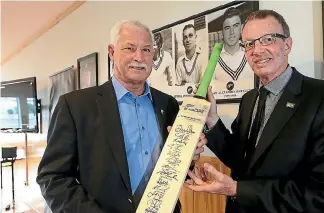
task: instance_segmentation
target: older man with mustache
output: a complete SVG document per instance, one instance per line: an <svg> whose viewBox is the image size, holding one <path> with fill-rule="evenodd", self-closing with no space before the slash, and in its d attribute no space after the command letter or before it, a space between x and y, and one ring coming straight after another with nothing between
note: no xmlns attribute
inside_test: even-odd
<svg viewBox="0 0 324 213"><path fill-rule="evenodd" d="M149 87L146 81L151 72L153 57L153 41L150 29L138 21L121 21L115 25L111 32L112 43L108 47L109 53L114 63L114 78L100 86L77 91L61 96L51 119L48 135L48 145L39 166L37 181L41 188L44 198L53 212L78 213L124 213L135 212L152 172L168 134L167 127L172 125L179 109L176 99L153 88ZM193 160L197 160L207 141L202 134ZM180 205L178 201L174 212L180 213Z"/></svg>

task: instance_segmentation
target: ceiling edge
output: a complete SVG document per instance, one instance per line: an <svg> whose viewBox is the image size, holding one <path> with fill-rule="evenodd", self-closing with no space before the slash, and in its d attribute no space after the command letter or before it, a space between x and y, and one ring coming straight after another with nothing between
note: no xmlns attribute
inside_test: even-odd
<svg viewBox="0 0 324 213"><path fill-rule="evenodd" d="M26 39L23 43L5 58L1 61L1 67L16 55L22 51L22 50L30 45L41 36L45 33L52 28L62 20L70 14L75 10L85 3L87 1L77 1L74 3L62 12L55 17L55 18L51 20L46 24L39 30L34 34Z"/></svg>

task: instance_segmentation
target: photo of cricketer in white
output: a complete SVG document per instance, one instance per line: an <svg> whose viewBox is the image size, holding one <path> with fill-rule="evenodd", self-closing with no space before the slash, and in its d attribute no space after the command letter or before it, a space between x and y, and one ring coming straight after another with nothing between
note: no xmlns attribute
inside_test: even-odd
<svg viewBox="0 0 324 213"><path fill-rule="evenodd" d="M215 68L214 77L214 81L212 82L213 92L216 98L217 99L240 98L248 91L254 88L254 74L245 57L244 51L240 45L241 32L243 23L240 12L238 9L231 7L226 10L223 15L222 22L223 46L224 46L220 56L219 63Z"/></svg>
<svg viewBox="0 0 324 213"><path fill-rule="evenodd" d="M183 55L180 56L177 62L176 69L176 85L179 86L185 85L187 83L199 84L200 80L203 70L201 58L202 58L201 53L201 48L196 45L197 36L195 28L193 24L188 24L184 26L182 34L182 39L183 45L185 50Z"/></svg>
<svg viewBox="0 0 324 213"><path fill-rule="evenodd" d="M174 62L172 58L171 54L163 49L163 38L160 32L158 32L154 34L154 55L153 60L152 71L148 79L148 81L149 85L157 89L162 91L166 89L166 87L174 85L173 84L174 78L176 78L171 75L174 75ZM170 36L172 35L170 31Z"/></svg>

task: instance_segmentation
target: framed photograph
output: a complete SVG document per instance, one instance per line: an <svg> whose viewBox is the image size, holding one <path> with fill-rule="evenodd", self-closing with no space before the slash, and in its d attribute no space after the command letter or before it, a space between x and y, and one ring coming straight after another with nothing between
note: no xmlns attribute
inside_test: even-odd
<svg viewBox="0 0 324 213"><path fill-rule="evenodd" d="M214 12L207 15L208 23L208 34L209 52L211 52L213 46L216 42L223 43L223 48L217 65L214 74L211 84L213 88L213 93L218 103L231 103L240 102L241 97L247 92L258 85L258 79L249 65L245 56L245 51L240 47L241 39L241 32L245 19L250 12L256 10L257 6L255 2L250 2L242 2L235 5L231 5L220 10Z"/></svg>
<svg viewBox="0 0 324 213"><path fill-rule="evenodd" d="M113 75L113 61L110 59L109 52L107 57L108 61L108 80L110 80Z"/></svg>
<svg viewBox="0 0 324 213"><path fill-rule="evenodd" d="M82 89L94 86L98 86L98 54L99 53L95 52L81 58L77 59L78 79L78 89Z"/></svg>
<svg viewBox="0 0 324 213"><path fill-rule="evenodd" d="M74 65L71 66L66 68L62 70L49 75L49 87L50 91L49 98L49 116L51 119L51 117L53 113L60 96L76 89L76 77L75 79L76 74Z"/></svg>
<svg viewBox="0 0 324 213"><path fill-rule="evenodd" d="M163 30L154 34L154 54L153 58L152 71L148 79L149 85L154 86L156 89L163 90L171 86L175 83L173 78L175 66L174 63L173 42L172 28L167 29Z"/></svg>
<svg viewBox="0 0 324 213"><path fill-rule="evenodd" d="M235 103L239 102L244 93L254 88L258 85L258 80L246 60L244 52L240 46L241 38L241 32L244 21L249 13L258 9L259 5L258 1L235 1L192 16L157 29L153 30L155 55L154 54L152 73L148 79L149 85L175 97L181 103L184 97L193 96L193 91L196 85L199 83L207 65L212 48L216 42L223 44L223 49L211 83L214 95L218 103Z"/></svg>

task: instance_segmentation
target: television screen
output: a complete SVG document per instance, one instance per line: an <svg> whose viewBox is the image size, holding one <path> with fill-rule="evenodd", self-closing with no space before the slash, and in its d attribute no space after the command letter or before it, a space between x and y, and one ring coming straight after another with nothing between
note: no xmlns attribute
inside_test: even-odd
<svg viewBox="0 0 324 213"><path fill-rule="evenodd" d="M37 133L39 129L38 126L37 94L36 89L36 77L30 77L32 78L27 78L1 82L0 101L0 128L2 132L33 132Z"/></svg>

